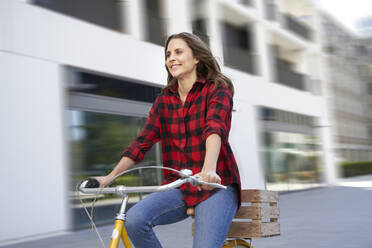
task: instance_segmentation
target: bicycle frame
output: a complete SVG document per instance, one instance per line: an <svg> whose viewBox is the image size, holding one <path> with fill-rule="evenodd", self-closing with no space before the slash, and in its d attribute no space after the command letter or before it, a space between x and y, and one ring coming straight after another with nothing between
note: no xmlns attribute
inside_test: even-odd
<svg viewBox="0 0 372 248"><path fill-rule="evenodd" d="M125 227L125 223L126 215L125 216L126 207L128 200L128 195L125 195L122 202L120 210L115 219L115 221L113 231L111 237L109 248L118 248L120 240L120 238L123 242L125 248L132 248L132 246L128 235Z"/></svg>
<svg viewBox="0 0 372 248"><path fill-rule="evenodd" d="M121 238L125 248L133 248L131 244L130 240L125 227L126 214L125 213L128 200L128 193L138 193L142 192L145 193L166 191L177 187L186 183L190 183L194 185L200 184L204 184L209 185L215 187L226 189L226 186L221 185L216 183L206 183L197 177L193 176L191 170L184 169L179 173L183 178L168 184L160 186L151 186L131 187L119 186L111 188L85 188L87 181L84 181L80 186L80 192L87 194L101 193L106 194L115 194L124 198L121 205L120 210L115 219L114 228L111 237L109 248L118 248Z"/></svg>

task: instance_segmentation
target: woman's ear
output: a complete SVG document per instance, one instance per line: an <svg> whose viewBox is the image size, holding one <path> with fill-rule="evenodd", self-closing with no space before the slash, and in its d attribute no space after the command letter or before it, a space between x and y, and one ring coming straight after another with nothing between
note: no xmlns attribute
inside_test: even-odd
<svg viewBox="0 0 372 248"><path fill-rule="evenodd" d="M195 57L194 60L194 64L197 65L199 63L199 59Z"/></svg>

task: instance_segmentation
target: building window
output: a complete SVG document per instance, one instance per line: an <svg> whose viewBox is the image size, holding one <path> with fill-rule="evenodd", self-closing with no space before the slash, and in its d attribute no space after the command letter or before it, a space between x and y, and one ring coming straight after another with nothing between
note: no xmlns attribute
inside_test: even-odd
<svg viewBox="0 0 372 248"><path fill-rule="evenodd" d="M266 187L268 190L279 191L288 191L309 188L317 186L320 181L321 155L320 150L319 139L315 136L296 133L275 131L264 131L262 138L262 155L265 174Z"/></svg>
<svg viewBox="0 0 372 248"><path fill-rule="evenodd" d="M162 16L162 8L161 1L159 0L146 0L144 1L145 9L146 23L147 31L146 40L153 43L163 46L165 42L166 38L166 32L165 30L166 26L166 22L164 18Z"/></svg>
<svg viewBox="0 0 372 248"><path fill-rule="evenodd" d="M224 45L223 50L224 61L225 65L233 68L247 72L253 74L257 74L257 70L256 65L258 62L256 56L253 51L251 32L249 32L249 25L240 27L232 25L228 23L223 23L223 41Z"/></svg>
<svg viewBox="0 0 372 248"><path fill-rule="evenodd" d="M118 5L118 1L114 0L33 0L32 4L42 7L64 14L98 25L111 29L120 31L122 25L120 15L122 14Z"/></svg>
<svg viewBox="0 0 372 248"><path fill-rule="evenodd" d="M74 228L88 227L90 223L88 218L83 212L78 198L73 194L76 184L87 177L104 175L111 171L120 159L120 154L138 135L144 126L152 103L161 89L155 86L141 84L131 81L79 70L80 69L67 67L65 77L68 84L68 101L67 117L69 130L70 172L71 178L70 182L72 222ZM163 179L162 171L154 169L141 169L122 176L115 180L116 184L132 186L153 185L160 185ZM97 214L95 218L98 224L111 222L113 213L119 210L121 199L116 197L99 197L96 204ZM146 155L143 161L135 166L147 166L156 165L161 166L161 150L160 143L156 143ZM145 194L137 194L130 197L129 207L143 198ZM93 199L88 197L85 201L90 205L89 200Z"/></svg>
<svg viewBox="0 0 372 248"><path fill-rule="evenodd" d="M209 36L207 35L207 31L206 20L204 19L198 19L192 22L192 30L193 34L197 35L200 39L204 41L205 44L209 46Z"/></svg>
<svg viewBox="0 0 372 248"><path fill-rule="evenodd" d="M368 83L367 86L368 95L372 95L372 83Z"/></svg>
<svg viewBox="0 0 372 248"><path fill-rule="evenodd" d="M71 196L74 196L74 192L78 183L87 178L93 176L106 175L117 163L120 159L120 154L132 141L139 134L145 123L146 117L124 116L71 109L68 111L69 127L69 140L71 164L71 182L70 186ZM154 169L144 169L134 171L117 178L112 186L120 185L137 186L141 186L145 185L150 186L162 184L163 176L162 171ZM112 213L118 212L122 199L115 196L98 196L95 206L97 215L95 216L96 224L110 223L112 220ZM73 227L76 228L86 227L90 225L90 221L82 210L81 204L77 197L72 197L71 200ZM146 155L143 161L135 166L149 166L160 165L161 157L160 150L157 143ZM144 194L135 194L130 197L129 207L145 196ZM89 207L91 199L87 195L85 201Z"/></svg>
<svg viewBox="0 0 372 248"><path fill-rule="evenodd" d="M128 80L121 79L95 74L90 72L86 72L73 69L70 69L69 73L71 80L70 84L68 86L70 91L110 97L124 99L146 102L153 103L161 91L160 87L136 83Z"/></svg>

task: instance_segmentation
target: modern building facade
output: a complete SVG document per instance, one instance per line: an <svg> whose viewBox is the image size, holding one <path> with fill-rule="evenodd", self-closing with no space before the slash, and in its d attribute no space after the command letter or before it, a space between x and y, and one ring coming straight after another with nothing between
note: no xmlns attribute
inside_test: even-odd
<svg viewBox="0 0 372 248"><path fill-rule="evenodd" d="M366 83L365 92L365 99L364 101L365 105L367 122L369 138L372 139L372 36L368 37L365 37L360 39L361 45L361 54L360 58L364 61L361 68L361 74L363 77Z"/></svg>
<svg viewBox="0 0 372 248"><path fill-rule="evenodd" d="M181 0L138 0L118 1L110 0L72 1L50 0L0 0L0 80L4 90L0 94L5 117L0 126L4 175L1 186L8 190L1 192L2 202L1 221L12 224L1 226L0 243L8 242L19 238L58 233L86 225L81 206L74 191L78 181L88 176L106 174L120 158L120 153L141 130L152 102L166 83L163 44L169 34L186 31L195 33L209 45L220 64L223 72L231 78L236 89L230 141L238 163L243 187L287 191L313 187L322 183L333 184L337 177L333 139L334 124L327 109L330 103L326 98L331 88L327 87L327 74L319 29L321 19L315 6L306 0L252 0L248 1L216 0L195 1ZM120 179L127 184L153 184L162 182L162 174L156 171L142 170ZM111 217L118 203L118 199L99 199L96 204L99 209L97 221L103 223ZM141 165L161 165L161 148L156 144ZM134 203L144 195L133 196Z"/></svg>
<svg viewBox="0 0 372 248"><path fill-rule="evenodd" d="M351 33L336 20L323 12L321 16L322 20L322 46L326 63L327 73L327 86L329 90L327 97L329 104L328 110L332 120L333 130L333 139L338 155L338 159L344 161L363 161L372 160L372 139L368 119L370 108L364 99L368 98L368 86L365 71L370 60L370 51L356 34Z"/></svg>

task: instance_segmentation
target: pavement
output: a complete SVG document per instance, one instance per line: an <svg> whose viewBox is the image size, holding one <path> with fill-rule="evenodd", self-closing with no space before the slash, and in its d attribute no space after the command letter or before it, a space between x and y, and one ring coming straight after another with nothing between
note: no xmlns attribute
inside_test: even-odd
<svg viewBox="0 0 372 248"><path fill-rule="evenodd" d="M281 194L279 202L281 232L281 236L253 240L253 247L258 248L276 248L280 247L293 248L372 248L372 176L365 176L340 181L334 186ZM90 229L85 229L51 237L28 241L20 241L16 243L0 247L15 248L37 248L45 247L52 248L97 248L101 246L95 233ZM175 224L155 227L155 231L164 248L192 248L192 237L191 230L192 218ZM112 225L99 227L99 231L104 238L107 247L112 230Z"/></svg>

